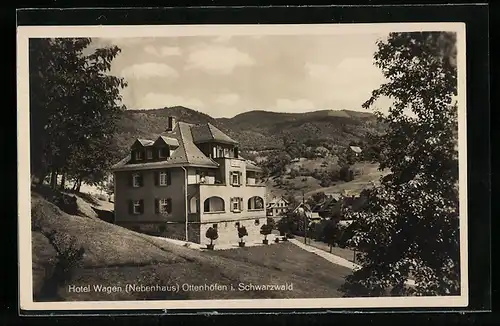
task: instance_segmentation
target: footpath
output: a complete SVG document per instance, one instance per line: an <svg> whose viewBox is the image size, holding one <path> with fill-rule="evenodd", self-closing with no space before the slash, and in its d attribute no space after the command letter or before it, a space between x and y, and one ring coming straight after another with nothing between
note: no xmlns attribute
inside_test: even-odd
<svg viewBox="0 0 500 326"><path fill-rule="evenodd" d="M361 266L350 261L346 259L335 255L320 249L305 244L296 239L289 239L290 242L305 250L315 254L325 259L330 262L350 269L354 271L362 267ZM408 280L405 285L415 286L414 280Z"/></svg>

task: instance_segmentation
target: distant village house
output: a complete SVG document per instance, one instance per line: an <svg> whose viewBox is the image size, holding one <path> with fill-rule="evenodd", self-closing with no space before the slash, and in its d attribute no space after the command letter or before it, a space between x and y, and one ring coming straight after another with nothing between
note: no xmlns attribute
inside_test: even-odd
<svg viewBox="0 0 500 326"><path fill-rule="evenodd" d="M277 217L278 216L285 215L288 211L288 207L289 203L287 200L280 196L281 197L275 197L268 202L267 207L267 216Z"/></svg>

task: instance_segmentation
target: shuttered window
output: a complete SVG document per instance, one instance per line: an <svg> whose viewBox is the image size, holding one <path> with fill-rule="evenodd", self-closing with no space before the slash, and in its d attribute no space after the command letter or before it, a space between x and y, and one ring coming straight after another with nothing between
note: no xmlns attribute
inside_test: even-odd
<svg viewBox="0 0 500 326"><path fill-rule="evenodd" d="M234 212L239 212L242 210L243 202L243 198L239 197L234 197L232 198L231 199L231 211Z"/></svg>
<svg viewBox="0 0 500 326"><path fill-rule="evenodd" d="M167 171L157 171L154 173L155 185L158 186L167 186L171 184L171 177L169 172Z"/></svg>
<svg viewBox="0 0 500 326"><path fill-rule="evenodd" d="M142 174L138 173L133 173L131 177L131 185L134 187L142 187L143 185L143 179Z"/></svg>
<svg viewBox="0 0 500 326"><path fill-rule="evenodd" d="M144 210L144 204L143 200L129 200L129 213L131 214L140 215L138 214L143 214Z"/></svg>
<svg viewBox="0 0 500 326"><path fill-rule="evenodd" d="M155 211L156 213L165 214L170 214L172 210L172 203L170 198L163 198L161 199L155 199Z"/></svg>
<svg viewBox="0 0 500 326"><path fill-rule="evenodd" d="M241 184L241 180L242 172L234 171L235 172L231 172L231 184L234 186L240 186Z"/></svg>

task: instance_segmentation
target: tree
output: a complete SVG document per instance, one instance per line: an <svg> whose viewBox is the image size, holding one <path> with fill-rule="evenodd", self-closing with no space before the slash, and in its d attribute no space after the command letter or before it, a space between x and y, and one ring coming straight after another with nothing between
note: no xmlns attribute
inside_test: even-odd
<svg viewBox="0 0 500 326"><path fill-rule="evenodd" d="M272 231L272 226L268 224L265 224L261 226L260 232L263 236L264 234L264 241L267 242L267 237Z"/></svg>
<svg viewBox="0 0 500 326"><path fill-rule="evenodd" d="M242 227L238 227L237 232L238 230L238 237L240 238L240 242L243 242L243 237L248 236L248 234L247 230L245 226L240 226Z"/></svg>
<svg viewBox="0 0 500 326"><path fill-rule="evenodd" d="M206 232L205 236L209 239L210 239L210 247L213 248L213 241L217 240L218 238L218 231L217 229L213 227L209 227Z"/></svg>
<svg viewBox="0 0 500 326"><path fill-rule="evenodd" d="M456 38L455 33L435 32L417 32L413 33L391 33L387 40L378 42L378 50L374 56L376 64L382 71L388 81L373 92L371 97L363 106L369 109L379 97L389 97L394 101L387 114L377 113L378 119L387 125L386 133L376 138L381 152L379 159L380 169L389 168L392 173L381 179L381 185L366 191L367 201L358 212L346 212L359 223L351 240L351 245L362 246L366 254L360 257L361 268L348 277L342 289L346 296L353 295L377 296L386 294L399 295L413 292L418 295L456 295L460 293L459 220L457 140L457 104L452 98L457 95ZM404 284L410 276L417 282L415 289L407 289Z"/></svg>
<svg viewBox="0 0 500 326"><path fill-rule="evenodd" d="M121 102L120 89L126 87L124 79L109 75L111 61L121 52L118 47L99 48L92 52L88 50L91 38L58 38L54 39L30 39L30 95L31 167L33 179L43 180L47 173L51 173L54 187L57 174L63 174L63 181L67 175L79 183L83 180L96 184L104 177L104 172L115 158L116 146L113 138L116 128L116 122L124 108Z"/></svg>
<svg viewBox="0 0 500 326"><path fill-rule="evenodd" d="M312 194L310 198L308 198L307 203L309 205L312 207L324 202L325 201L327 197L325 193L323 192L319 192Z"/></svg>

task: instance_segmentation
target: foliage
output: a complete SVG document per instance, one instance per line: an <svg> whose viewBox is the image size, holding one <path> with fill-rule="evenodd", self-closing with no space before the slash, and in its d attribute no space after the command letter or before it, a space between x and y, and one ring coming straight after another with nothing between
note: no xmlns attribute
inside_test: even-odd
<svg viewBox="0 0 500 326"><path fill-rule="evenodd" d="M238 232L238 236L242 241L243 239L243 237L248 236L248 234L247 230L245 226L241 226L237 228Z"/></svg>
<svg viewBox="0 0 500 326"><path fill-rule="evenodd" d="M54 230L47 230L43 228L40 219L35 218L32 222L32 231L39 232L44 235L52 247L55 249L56 255L52 273L44 282L41 292L44 297L50 299L54 299L58 297L57 291L59 287L66 285L73 277L75 270L82 267L85 252L85 248L78 245L75 238L67 234L58 232Z"/></svg>
<svg viewBox="0 0 500 326"><path fill-rule="evenodd" d="M361 246L366 253L359 262L363 266L347 278L343 288L345 295L379 296L384 294L401 295L413 292L418 295L458 295L460 290L458 170L456 145L457 137L457 104L452 100L457 94L457 82L455 34L442 32L416 32L412 33L391 33L387 40L379 42L374 59L388 81L372 93L372 97L363 105L367 108L373 106L376 99L389 96L394 102L387 115L378 114L380 120L387 125L386 133L377 137L377 144L381 151L379 159L381 169L389 168L391 173L381 180L381 185L366 192L368 200L360 211L347 213L359 223L350 242L355 246ZM406 289L404 284L411 274L417 285L414 289Z"/></svg>
<svg viewBox="0 0 500 326"><path fill-rule="evenodd" d="M347 165L343 165L345 166L342 166L339 172L339 178L344 181L348 182L353 180L354 178L354 171Z"/></svg>
<svg viewBox="0 0 500 326"><path fill-rule="evenodd" d="M216 228L210 227L209 227L206 232L205 236L209 239L211 240L211 244L212 244L214 240L218 239L218 230Z"/></svg>
<svg viewBox="0 0 500 326"><path fill-rule="evenodd" d="M313 194L308 198L307 203L310 207L313 207L325 201L327 197L325 193L323 192L318 192Z"/></svg>
<svg viewBox="0 0 500 326"><path fill-rule="evenodd" d="M298 213L292 211L288 211L277 223L277 228L281 233L290 234L295 234L299 235L304 234L304 216Z"/></svg>
<svg viewBox="0 0 500 326"><path fill-rule="evenodd" d="M284 174L286 170L287 165L291 163L291 156L287 153L283 151L275 151L269 155L267 160L263 161L261 165L266 168L266 169L270 175L275 175L279 176Z"/></svg>
<svg viewBox="0 0 500 326"><path fill-rule="evenodd" d="M268 224L265 224L261 226L260 231L261 234L264 235L265 239L267 239L267 235L271 234L272 230L272 226Z"/></svg>
<svg viewBox="0 0 500 326"><path fill-rule="evenodd" d="M121 52L118 47L101 48L89 53L88 48L91 43L91 38L65 38L47 39L30 39L30 66L31 172L42 181L48 172L66 174L71 178L95 184L102 180L104 171L116 160L117 147L113 137L116 130L116 122L124 110L124 106L120 105L121 100L120 89L126 87L126 82L121 78L109 75L112 60Z"/></svg>

